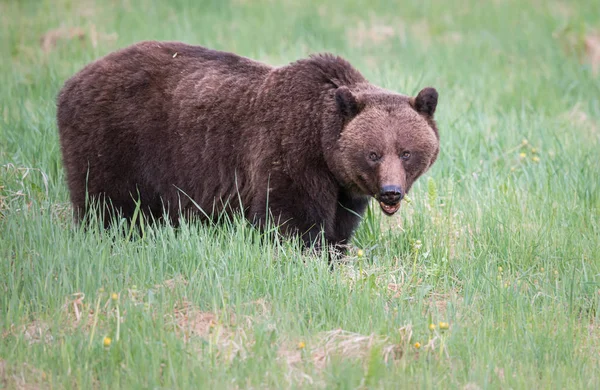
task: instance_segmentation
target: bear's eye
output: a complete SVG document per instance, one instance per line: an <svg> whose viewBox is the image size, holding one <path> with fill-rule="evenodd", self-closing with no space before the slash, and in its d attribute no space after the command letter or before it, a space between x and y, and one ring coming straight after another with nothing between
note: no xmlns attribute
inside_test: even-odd
<svg viewBox="0 0 600 390"><path fill-rule="evenodd" d="M375 152L371 152L369 155L369 160L374 161L380 160L379 159L379 157L377 153Z"/></svg>
<svg viewBox="0 0 600 390"><path fill-rule="evenodd" d="M411 157L411 153L408 151L406 151L401 154L401 156L402 160L406 161L407 160Z"/></svg>

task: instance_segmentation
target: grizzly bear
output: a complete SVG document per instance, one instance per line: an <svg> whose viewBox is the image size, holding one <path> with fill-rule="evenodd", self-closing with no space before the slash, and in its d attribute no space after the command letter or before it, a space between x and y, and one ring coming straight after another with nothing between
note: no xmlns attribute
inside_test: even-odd
<svg viewBox="0 0 600 390"><path fill-rule="evenodd" d="M439 136L434 118L438 97L435 88L424 88L415 98L395 93L371 84L346 60L331 54L317 54L280 67L274 67L238 55L177 42L145 41L114 52L88 65L66 82L58 97L57 117L63 161L76 218L83 218L93 201L101 201L107 209L131 220L137 205L149 219L167 218L176 225L181 215L195 215L202 219L213 219L239 212L259 227L264 227L267 220L275 222L281 234L301 237L306 246L319 245L323 236L328 246L344 251L371 197L375 197L385 215L393 215L415 180L432 166L439 152Z"/></svg>

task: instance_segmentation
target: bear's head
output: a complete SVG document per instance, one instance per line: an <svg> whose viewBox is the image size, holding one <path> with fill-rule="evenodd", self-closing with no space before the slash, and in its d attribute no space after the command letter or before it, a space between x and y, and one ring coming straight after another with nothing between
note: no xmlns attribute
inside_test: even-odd
<svg viewBox="0 0 600 390"><path fill-rule="evenodd" d="M439 140L438 131L433 117L437 105L438 93L434 88L424 88L415 98L392 93L381 89L352 90L344 85L335 90L336 107L344 122L343 127L338 139L335 155L335 174L342 185L356 195L376 197L385 215L392 215L399 209L401 200L408 192L416 179L429 169L436 160L439 150Z"/></svg>

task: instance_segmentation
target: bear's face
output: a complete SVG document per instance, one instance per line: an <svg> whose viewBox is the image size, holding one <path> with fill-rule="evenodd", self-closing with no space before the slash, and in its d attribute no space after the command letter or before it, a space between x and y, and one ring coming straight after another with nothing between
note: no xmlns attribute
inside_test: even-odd
<svg viewBox="0 0 600 390"><path fill-rule="evenodd" d="M374 196L379 202L384 214L391 215L399 210L401 200L410 189L416 179L429 169L436 159L439 151L439 138L433 116L437 103L437 92L432 88L424 89L414 98L379 91L353 93L346 87L339 87L336 92L336 102L341 115L345 116L345 124L338 141L337 154L338 178L344 186L357 195Z"/></svg>

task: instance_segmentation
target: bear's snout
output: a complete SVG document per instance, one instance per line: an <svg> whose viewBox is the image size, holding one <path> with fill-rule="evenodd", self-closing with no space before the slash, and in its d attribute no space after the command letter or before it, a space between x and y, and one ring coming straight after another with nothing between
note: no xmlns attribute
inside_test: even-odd
<svg viewBox="0 0 600 390"><path fill-rule="evenodd" d="M404 194L400 186L392 185L386 185L381 188L380 193L378 197L379 202L382 209L386 214L390 215L394 214L398 210L400 206L400 202L404 196Z"/></svg>
<svg viewBox="0 0 600 390"><path fill-rule="evenodd" d="M392 185L386 185L381 188L379 196L379 200L389 205L393 205L397 203L402 199L404 195L400 186Z"/></svg>

